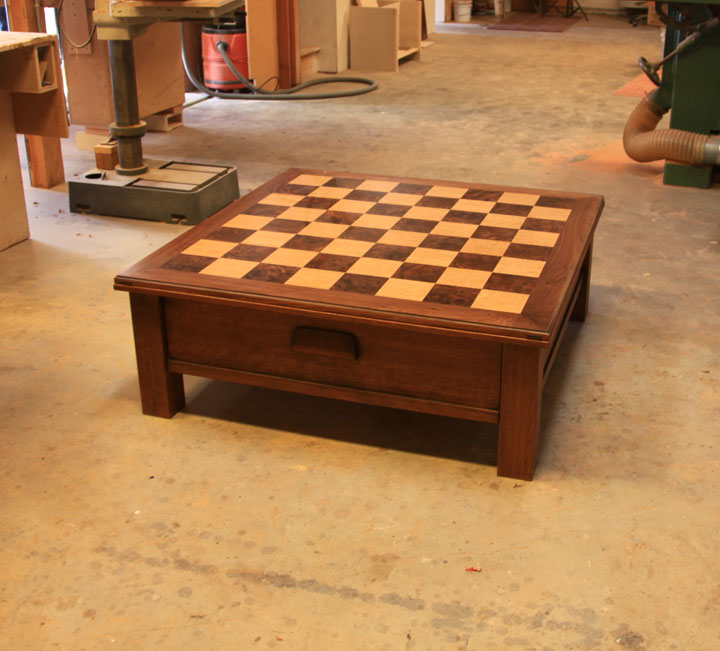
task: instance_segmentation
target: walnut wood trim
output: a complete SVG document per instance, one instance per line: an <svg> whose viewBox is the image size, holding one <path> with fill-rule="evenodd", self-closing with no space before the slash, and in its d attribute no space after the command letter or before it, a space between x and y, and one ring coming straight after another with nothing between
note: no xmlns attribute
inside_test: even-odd
<svg viewBox="0 0 720 651"><path fill-rule="evenodd" d="M162 304L162 298L138 294L131 294L130 299L142 408L143 414L170 418L185 405L183 380L182 376L168 371L167 362L167 347Z"/></svg>
<svg viewBox="0 0 720 651"><path fill-rule="evenodd" d="M317 396L343 400L360 403L434 414L444 416L493 423L498 423L498 412L494 410L466 406L410 397L328 385L307 381L235 370L220 367L174 360L170 359L167 368L173 373L191 375L274 389L285 390Z"/></svg>
<svg viewBox="0 0 720 651"><path fill-rule="evenodd" d="M179 299L191 299L196 302L215 304L255 307L261 307L269 311L280 311L309 316L350 318L355 322L361 322L383 325L393 324L400 328L411 328L447 334L453 332L458 335L469 335L485 341L517 343L533 347L548 347L549 341L538 336L534 336L533 332L516 329L484 327L480 330L468 327L474 325L447 319L430 320L410 315L402 315L400 319L396 315L375 310L371 312L355 310L348 307L328 310L326 305L289 304L270 300L259 301L234 294L223 295L216 292L210 293L187 292L187 288L175 288L166 286L150 287L120 284L116 282L114 289L128 292L132 295L139 294Z"/></svg>
<svg viewBox="0 0 720 651"><path fill-rule="evenodd" d="M503 353L498 448L498 475L526 480L532 480L538 456L543 371L542 351L522 346L504 345Z"/></svg>
<svg viewBox="0 0 720 651"><path fill-rule="evenodd" d="M566 311L564 318L560 321L560 325L551 346L547 351L547 357L544 362L543 379L543 383L546 381L553 366L557 355L558 350L563 339L568 323L580 297L583 285L585 280L584 274L579 280L577 285L574 290Z"/></svg>

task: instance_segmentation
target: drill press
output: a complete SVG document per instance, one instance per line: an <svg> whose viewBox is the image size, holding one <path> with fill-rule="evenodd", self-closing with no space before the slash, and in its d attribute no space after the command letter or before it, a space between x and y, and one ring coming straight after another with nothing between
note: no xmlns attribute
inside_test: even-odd
<svg viewBox="0 0 720 651"><path fill-rule="evenodd" d="M212 20L231 12L244 4L244 0L130 1L98 0L93 15L99 39L108 41L115 120L110 126L110 133L118 142L118 165L111 171L93 169L68 183L70 210L76 212L87 211L106 215L195 224L215 213L239 196L237 173L235 167L183 161L151 161L143 158L141 139L147 126L139 117L133 46L132 40L144 32L150 24L159 21Z"/></svg>

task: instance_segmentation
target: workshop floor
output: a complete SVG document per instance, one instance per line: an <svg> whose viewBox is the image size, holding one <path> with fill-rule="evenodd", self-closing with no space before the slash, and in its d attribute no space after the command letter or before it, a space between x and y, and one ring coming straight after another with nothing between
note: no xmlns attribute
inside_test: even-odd
<svg viewBox="0 0 720 651"><path fill-rule="evenodd" d="M184 128L144 138L146 156L236 164L243 193L293 166L602 193L608 202L597 233L589 321L571 328L545 392L541 456L533 483L496 477L494 426L193 379L188 380L188 407L170 421L141 416L127 295L111 289L114 275L184 231L186 227L68 212L66 186L26 192L32 239L0 253L0 325L4 343L0 363L0 649L264 649L335 650L640 649L709 651L720 648L720 491L718 336L720 191L662 186L660 164L634 164L622 154L620 133L638 99L612 94L638 74L637 57L659 58L660 31L650 27L631 28L625 20L594 17L562 34L489 31L476 24L443 26L419 61L402 65L399 74L375 74L381 90L356 98L305 103L208 101L185 110ZM67 178L93 167L93 157L70 140L63 143Z"/></svg>

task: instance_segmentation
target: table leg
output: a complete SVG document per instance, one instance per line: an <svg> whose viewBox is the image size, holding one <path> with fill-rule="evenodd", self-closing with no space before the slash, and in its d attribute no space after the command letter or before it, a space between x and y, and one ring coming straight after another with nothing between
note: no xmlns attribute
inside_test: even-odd
<svg viewBox="0 0 720 651"><path fill-rule="evenodd" d="M581 275L581 285L575 305L569 318L574 321L585 321L588 312L589 302L589 293L591 272L592 254L592 241L591 241L580 271Z"/></svg>
<svg viewBox="0 0 720 651"><path fill-rule="evenodd" d="M167 369L167 348L161 299L160 297L141 294L130 294L130 298L142 408L144 414L167 418L171 418L185 403L183 379L182 374L170 373Z"/></svg>
<svg viewBox="0 0 720 651"><path fill-rule="evenodd" d="M503 348L499 427L498 458L498 475L531 481L533 476L538 454L539 432L543 381L542 348L505 344Z"/></svg>

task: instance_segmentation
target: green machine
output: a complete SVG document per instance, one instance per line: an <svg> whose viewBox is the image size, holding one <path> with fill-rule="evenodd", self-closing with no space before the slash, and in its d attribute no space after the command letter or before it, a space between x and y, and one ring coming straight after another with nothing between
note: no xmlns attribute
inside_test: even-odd
<svg viewBox="0 0 720 651"><path fill-rule="evenodd" d="M710 187L720 164L720 41L720 0L685 0L680 3L656 3L655 7L662 22L667 26L663 59L654 64L641 57L640 62L641 67L658 88L644 98L636 108L627 123L624 135L625 148L630 157L640 161L665 160L664 184L705 188ZM664 114L670 110L670 129L654 130Z"/></svg>

